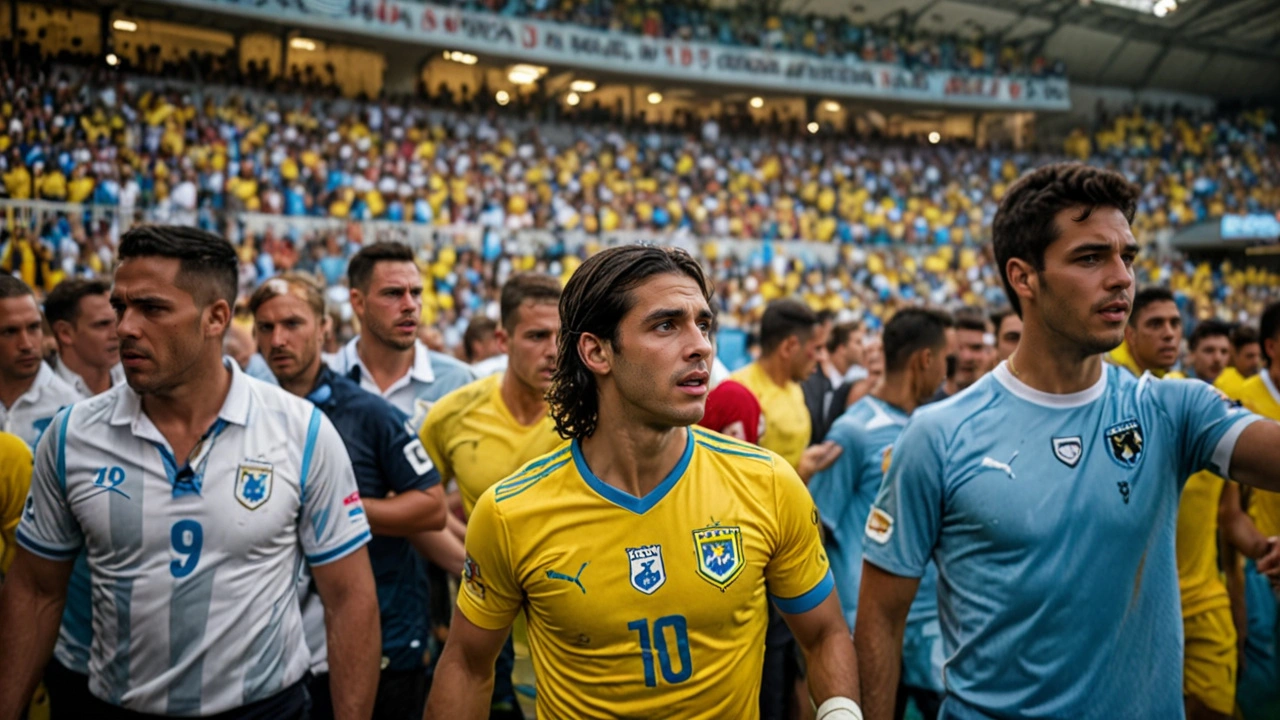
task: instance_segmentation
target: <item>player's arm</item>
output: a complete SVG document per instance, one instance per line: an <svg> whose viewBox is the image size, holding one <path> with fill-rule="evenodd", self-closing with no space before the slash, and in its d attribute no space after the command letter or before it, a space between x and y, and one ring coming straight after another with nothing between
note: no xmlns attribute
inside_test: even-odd
<svg viewBox="0 0 1280 720"><path fill-rule="evenodd" d="M806 448L801 457L797 470L798 474L806 486L815 475L831 467L842 454L843 448L837 443L828 440Z"/></svg>
<svg viewBox="0 0 1280 720"><path fill-rule="evenodd" d="M311 567L312 575L324 608L324 617L331 679L330 683L335 720L353 720L367 718L372 715L380 671L381 648L380 621L376 589L366 547L361 548L333 562Z"/></svg>
<svg viewBox="0 0 1280 720"><path fill-rule="evenodd" d="M782 614L802 650L808 670L807 679L810 694L815 704L820 707L833 698L845 698L858 702L860 695L858 681L858 665L849 629L842 611L838 595L833 591L816 607L801 614ZM826 714L831 719L854 716L850 714L845 716Z"/></svg>
<svg viewBox="0 0 1280 720"><path fill-rule="evenodd" d="M455 577L461 577L465 555L465 547L462 539L446 528L442 530L422 532L408 537L409 542L421 556L443 569Z"/></svg>
<svg viewBox="0 0 1280 720"><path fill-rule="evenodd" d="M1280 577L1280 538L1264 536L1256 527L1246 512L1242 509L1239 486L1232 482L1226 482L1220 498L1218 513L1219 526L1225 540L1242 554L1257 561L1259 571L1271 577Z"/></svg>
<svg viewBox="0 0 1280 720"><path fill-rule="evenodd" d="M1230 456L1230 478L1239 482L1273 492L1280 492L1280 423L1265 419L1261 419L1249 425L1240 433L1233 452Z"/></svg>
<svg viewBox="0 0 1280 720"><path fill-rule="evenodd" d="M379 469L384 486L394 492L384 498L364 498L364 505L372 532L376 535L403 537L424 531L439 530L445 526L445 505L440 473L418 437L406 431L404 414L389 404L383 403L383 414L371 415L368 422L378 428L373 435L377 444Z"/></svg>
<svg viewBox="0 0 1280 720"><path fill-rule="evenodd" d="M854 636L855 648L861 660L859 669L866 720L886 720L893 717L902 660L902 650L907 616L920 582L919 578L897 576L883 570L872 563L864 561L862 573Z"/></svg>
<svg viewBox="0 0 1280 720"><path fill-rule="evenodd" d="M0 684L0 720L17 720L25 708L51 655L61 620L67 587L74 560L52 560L38 556L20 547L0 592L0 668L4 668L5 679Z"/></svg>
<svg viewBox="0 0 1280 720"><path fill-rule="evenodd" d="M424 716L425 720L466 720L488 718L494 683L495 663L510 632L509 628L496 630L482 628L469 621L461 611L455 612L449 628L447 641L435 671L431 692Z"/></svg>
<svg viewBox="0 0 1280 720"><path fill-rule="evenodd" d="M411 490L385 498L364 498L363 503L368 516L371 530L375 535L399 537L405 537L419 532L444 529L446 521L443 491L438 485L426 490Z"/></svg>

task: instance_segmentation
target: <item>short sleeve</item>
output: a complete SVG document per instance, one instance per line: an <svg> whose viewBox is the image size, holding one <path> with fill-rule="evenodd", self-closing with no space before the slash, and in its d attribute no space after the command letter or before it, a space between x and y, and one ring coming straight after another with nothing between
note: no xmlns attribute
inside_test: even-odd
<svg viewBox="0 0 1280 720"><path fill-rule="evenodd" d="M1184 478L1201 470L1207 470L1223 477L1230 477L1230 462L1236 443L1246 427L1261 418L1227 399L1222 392L1203 382L1187 380L1165 380L1148 384L1161 401L1161 405L1174 422L1181 469L1179 476Z"/></svg>
<svg viewBox="0 0 1280 720"><path fill-rule="evenodd" d="M785 614L798 614L808 612L825 600L834 588L834 581L821 537L818 510L806 487L788 463L779 457L774 457L774 482L775 514L777 525L777 543L765 570L765 576L771 600Z"/></svg>
<svg viewBox="0 0 1280 720"><path fill-rule="evenodd" d="M50 560L73 561L83 544L82 530L67 501L65 463L67 426L72 409L68 408L56 416L49 432L44 433L37 447L30 489L15 536L18 544L33 553Z"/></svg>
<svg viewBox="0 0 1280 720"><path fill-rule="evenodd" d="M299 536L308 565L318 566L339 560L367 544L372 537L360 498L352 466L343 441L329 420L316 407L312 412L305 443L300 476L302 484L302 508L299 526Z"/></svg>
<svg viewBox="0 0 1280 720"><path fill-rule="evenodd" d="M928 421L922 422L917 418L909 422L891 451L890 466L867 520L865 530L864 556L867 561L892 574L908 577L922 577L940 532L945 465L942 445L941 430Z"/></svg>
<svg viewBox="0 0 1280 720"><path fill-rule="evenodd" d="M435 467L438 475L443 480L454 479L454 472L449 462L445 446L444 420L446 404L439 402L434 404L417 430L420 445Z"/></svg>
<svg viewBox="0 0 1280 720"><path fill-rule="evenodd" d="M33 460L32 455L26 444L14 435L0 432L0 578L7 570L14 550L16 529L21 519L25 501L29 494L33 469Z"/></svg>
<svg viewBox="0 0 1280 720"><path fill-rule="evenodd" d="M457 599L459 611L474 624L487 630L500 630L508 628L514 620L521 607L523 594L516 579L517 573L511 562L510 539L491 488L482 495L469 518L462 583Z"/></svg>
<svg viewBox="0 0 1280 720"><path fill-rule="evenodd" d="M382 402L381 406L385 410L375 420L382 429L378 458L384 481L388 488L397 493L415 490L426 490L440 483L440 476L418 437L408 432L405 427L406 415L388 403Z"/></svg>

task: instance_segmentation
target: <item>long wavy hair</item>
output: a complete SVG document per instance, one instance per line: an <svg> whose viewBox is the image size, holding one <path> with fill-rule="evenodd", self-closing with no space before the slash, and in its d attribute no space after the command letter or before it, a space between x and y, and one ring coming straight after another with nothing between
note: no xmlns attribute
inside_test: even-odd
<svg viewBox="0 0 1280 720"><path fill-rule="evenodd" d="M556 368L547 397L550 413L556 424L556 430L564 438L582 439L593 435L598 423L598 387L596 378L579 354L578 341L582 334L589 333L616 346L618 324L634 305L632 290L654 275L670 273L686 275L696 281L709 304L712 297L712 287L699 263L684 250L648 245L627 245L607 249L591 257L578 268L566 285L559 304L561 328L558 338Z"/></svg>

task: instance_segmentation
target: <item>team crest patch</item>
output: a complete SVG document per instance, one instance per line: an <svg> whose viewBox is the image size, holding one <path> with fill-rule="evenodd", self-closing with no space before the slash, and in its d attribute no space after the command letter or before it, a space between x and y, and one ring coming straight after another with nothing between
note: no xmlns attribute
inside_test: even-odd
<svg viewBox="0 0 1280 720"><path fill-rule="evenodd" d="M723 591L738 577L746 564L744 555L740 528L736 526L713 526L694 531L693 534L698 563L697 569L700 576Z"/></svg>
<svg viewBox="0 0 1280 720"><path fill-rule="evenodd" d="M665 584L667 578L660 545L655 544L642 546L637 548L625 548L629 561L629 577L632 587L644 594L651 595Z"/></svg>
<svg viewBox="0 0 1280 720"><path fill-rule="evenodd" d="M486 592L486 588L482 581L480 567L469 554L464 559L463 576L464 586L468 592L481 601L485 600Z"/></svg>
<svg viewBox="0 0 1280 720"><path fill-rule="evenodd" d="M235 487L235 497L244 507L250 510L255 510L263 505L270 498L273 482L273 465L259 462L247 462L239 465Z"/></svg>
<svg viewBox="0 0 1280 720"><path fill-rule="evenodd" d="M1083 454L1083 447L1082 438L1078 436L1072 437L1052 438L1052 446L1055 457L1061 462L1069 467L1074 468L1079 462Z"/></svg>
<svg viewBox="0 0 1280 720"><path fill-rule="evenodd" d="M1141 426L1137 420L1127 420L1106 430L1105 435L1112 458L1123 467L1130 468L1136 466L1143 450L1144 438Z"/></svg>
<svg viewBox="0 0 1280 720"><path fill-rule="evenodd" d="M872 507L865 528L865 533L868 538L882 545L888 542L892 534L894 522L893 517L879 507Z"/></svg>

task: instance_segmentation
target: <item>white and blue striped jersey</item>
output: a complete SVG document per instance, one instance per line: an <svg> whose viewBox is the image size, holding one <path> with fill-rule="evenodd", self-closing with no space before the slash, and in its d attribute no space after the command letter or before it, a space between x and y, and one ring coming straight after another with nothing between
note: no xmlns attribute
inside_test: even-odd
<svg viewBox="0 0 1280 720"><path fill-rule="evenodd" d="M473 381L476 376L468 365L449 356L431 351L420 341L415 342L413 363L408 374L388 387L385 392L380 389L359 357L357 348L360 337L356 336L329 360L329 365L336 372L357 382L361 388L388 401L409 417L408 429L415 436L431 405L445 395Z"/></svg>
<svg viewBox="0 0 1280 720"><path fill-rule="evenodd" d="M943 716L962 720L1018 717L1129 720L1183 717L1181 607L1175 556L1176 517L1182 481L1203 468L1228 477L1231 456L1241 432L1259 417L1233 406L1202 381L1137 379L1121 367L1105 366L1095 386L1070 396L1041 393L1017 380L1003 364L963 393L915 412L893 450L891 466L867 524L866 559L893 575L920 577L932 558L938 569L938 601L945 659Z"/></svg>
<svg viewBox="0 0 1280 720"><path fill-rule="evenodd" d="M77 391L61 379L47 363L41 363L37 374L31 386L9 408L0 402L0 430L18 436L34 450L41 435L51 422L59 410L79 400L81 396Z"/></svg>
<svg viewBox="0 0 1280 720"><path fill-rule="evenodd" d="M370 535L344 444L326 417L311 403L248 377L231 362L232 384L217 420L181 466L163 437L142 410L140 397L126 385L77 403L59 414L39 445L31 492L17 535L19 544L42 557L69 561L85 548L92 584L92 641L89 661L90 691L103 700L142 713L189 716L224 712L273 695L301 679L310 663L293 579L304 560L314 566L338 560L368 543Z"/></svg>

